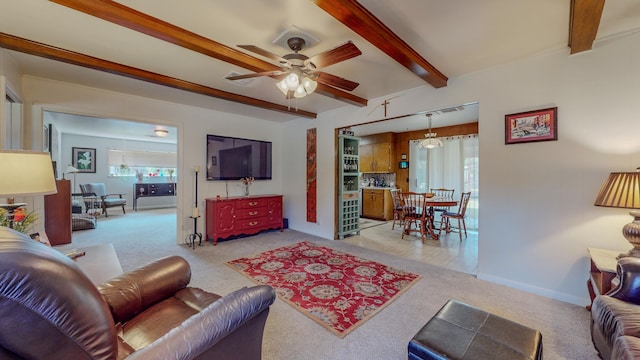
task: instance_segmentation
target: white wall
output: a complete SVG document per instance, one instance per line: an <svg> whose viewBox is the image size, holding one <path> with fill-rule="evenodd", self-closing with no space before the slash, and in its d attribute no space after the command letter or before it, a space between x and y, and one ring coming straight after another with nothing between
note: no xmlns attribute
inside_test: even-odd
<svg viewBox="0 0 640 360"><path fill-rule="evenodd" d="M273 142L273 180L255 182L252 186L252 193L259 194L282 193L282 140L283 126L277 123L173 103L38 78L26 76L22 79L26 103L34 105L25 108L27 127L39 129L42 125L42 114L44 110L65 112L77 114L153 123L178 127L178 172L180 176L177 192L178 223L177 242L182 243L184 238L193 231L193 222L188 218L194 205L195 181L193 169L197 165L205 169L206 134L213 134L244 137ZM218 182L205 181L205 173L200 171L198 190L199 207L204 214L204 199L218 195L225 196L227 187L225 182ZM242 194L241 182L228 182L229 196L238 196ZM41 140L35 131L30 139L36 144ZM204 221L199 221L199 231L204 233Z"/></svg>
<svg viewBox="0 0 640 360"><path fill-rule="evenodd" d="M22 92L19 67L16 61L10 55L8 50L0 49L0 149L20 148L14 144L21 145L22 139L21 140L22 131L18 124L10 122L11 120L20 117L19 111L20 107L16 105L15 109L8 109L5 101L8 92L14 98L22 99ZM14 112L16 108L18 113Z"/></svg>
<svg viewBox="0 0 640 360"><path fill-rule="evenodd" d="M474 101L479 101L480 167L479 257L478 277L565 301L583 305L588 303L586 284L589 269L587 247L627 250L631 247L621 235L621 227L632 220L627 210L594 207L593 202L602 182L611 171L631 171L640 165L640 120L640 78L638 65L640 58L640 33L596 44L591 52L570 56L567 48L449 80L447 88L435 89L427 86L408 92L394 99L388 116L438 109ZM334 153L334 128L374 120L368 117L369 109L384 99L371 99L369 108L346 107L338 111L322 114L315 120L300 119L288 125L292 147L300 150L285 152L283 160L287 165L284 176L290 185L285 188L291 228L333 239L335 158ZM504 145L504 115L553 106L558 106L558 141L508 145ZM305 171L304 146L306 128L318 128L318 224L307 223L305 217L304 187Z"/></svg>

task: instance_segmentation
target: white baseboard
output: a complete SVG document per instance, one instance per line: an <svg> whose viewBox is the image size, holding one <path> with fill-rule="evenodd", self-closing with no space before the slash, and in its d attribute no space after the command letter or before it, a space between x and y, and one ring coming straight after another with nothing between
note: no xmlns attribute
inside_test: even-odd
<svg viewBox="0 0 640 360"><path fill-rule="evenodd" d="M476 278L495 283L542 296L581 306L585 306L590 304L590 299L588 298L579 297L565 293L555 291L526 284L487 274L478 273Z"/></svg>

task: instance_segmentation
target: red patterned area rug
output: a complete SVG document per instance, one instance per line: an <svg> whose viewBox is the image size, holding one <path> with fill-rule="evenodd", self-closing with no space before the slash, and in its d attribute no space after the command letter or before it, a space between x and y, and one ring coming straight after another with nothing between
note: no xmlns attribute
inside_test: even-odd
<svg viewBox="0 0 640 360"><path fill-rule="evenodd" d="M359 257L308 242L303 242L264 252L256 255L227 262L228 265L247 276L257 283L271 285L276 291L279 297L336 335L342 338L384 308L420 279L421 275L411 273Z"/></svg>

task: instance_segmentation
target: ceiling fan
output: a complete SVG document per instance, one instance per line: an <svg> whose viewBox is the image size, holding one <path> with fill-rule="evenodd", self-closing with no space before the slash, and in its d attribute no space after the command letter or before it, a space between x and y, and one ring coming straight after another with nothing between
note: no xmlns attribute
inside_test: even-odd
<svg viewBox="0 0 640 360"><path fill-rule="evenodd" d="M318 82L328 86L339 88L348 91L354 90L359 84L349 80L317 70L360 55L362 52L350 41L331 49L310 57L299 53L305 47L305 40L300 37L292 37L287 40L287 44L293 52L282 57L260 48L252 45L237 45L242 48L278 62L281 70L260 72L251 74L231 76L225 78L229 80L238 80L263 76L269 76L278 79L277 87L288 99L293 97L300 98L312 93L316 88Z"/></svg>

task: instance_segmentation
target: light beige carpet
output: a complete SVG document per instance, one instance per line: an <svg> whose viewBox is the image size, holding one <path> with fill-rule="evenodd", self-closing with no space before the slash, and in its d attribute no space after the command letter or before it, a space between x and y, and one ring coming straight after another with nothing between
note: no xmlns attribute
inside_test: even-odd
<svg viewBox="0 0 640 360"><path fill-rule="evenodd" d="M115 247L125 271L163 256L175 254L185 257L192 266L192 285L224 294L243 286L253 286L252 281L226 265L225 262L275 248L307 240L421 275L424 277L382 311L343 339L338 338L279 299L272 305L265 331L263 350L263 360L336 359L360 359L403 360L407 358L407 346L410 339L438 310L448 299L456 299L539 330L543 334L544 358L553 360L598 359L590 340L589 329L589 313L582 307L543 297L477 279L470 275L375 251L340 241L330 241L291 230L266 232L256 236L223 242L214 247L209 242L193 250L184 245L176 245L175 216L170 210L156 210L110 216L99 220L97 229L74 232L74 241L67 248L111 242Z"/></svg>

